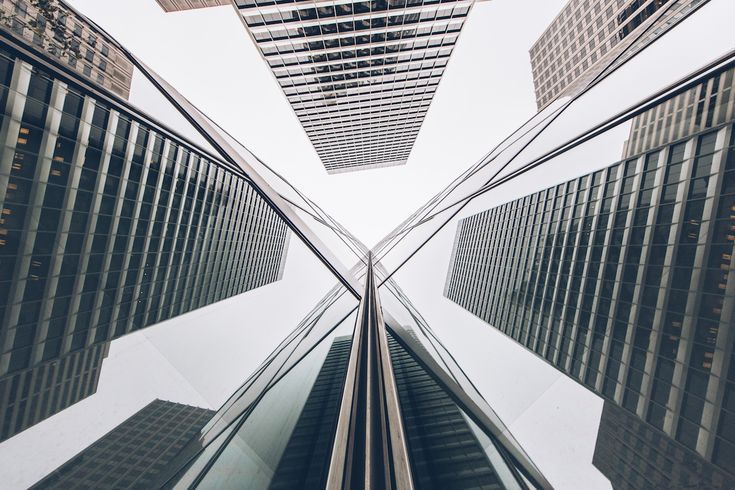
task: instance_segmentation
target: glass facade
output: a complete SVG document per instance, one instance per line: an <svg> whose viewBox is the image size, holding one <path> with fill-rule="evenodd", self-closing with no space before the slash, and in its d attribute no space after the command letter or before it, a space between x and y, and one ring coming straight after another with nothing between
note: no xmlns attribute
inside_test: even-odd
<svg viewBox="0 0 735 490"><path fill-rule="evenodd" d="M733 356L729 330L733 322L733 215L735 208L735 158L732 122L733 94L733 68L729 68L634 119L626 151L627 159L606 168L460 220L446 284L445 295L606 398L613 401L723 469L732 470L727 452L731 446L729 412L718 400L732 390L722 360ZM630 147L646 148L644 153L630 155Z"/></svg>
<svg viewBox="0 0 735 490"><path fill-rule="evenodd" d="M278 280L282 275L291 233L245 178L180 138L74 86L7 46L0 52L3 158L0 168L2 215L0 222L0 312L2 421L2 440L95 392L106 343L130 332ZM80 382L79 369L85 374Z"/></svg>
<svg viewBox="0 0 735 490"><path fill-rule="evenodd" d="M3 351L1 365L3 373L14 373L96 343L101 343L171 317L277 280L287 250L288 230L245 179L180 141L76 90L6 51L3 58L6 106L4 161L0 176L4 180L3 211L3 275L0 287L3 318Z"/></svg>
<svg viewBox="0 0 735 490"><path fill-rule="evenodd" d="M128 97L27 35L20 1L14 2L8 29L0 29L0 441L0 480L7 487L271 488L530 489L595 487L607 477L615 488L735 487L735 359L732 327L735 322L735 63L732 1L616 2L611 21L619 41L570 98L552 101L370 248L111 37L96 37L93 61L114 52L132 71ZM230 13L245 24L330 173L404 163L473 1L310 3L279 1L236 1ZM169 11L230 3L226 1L158 1ZM595 2L571 2L583 11L570 24L589 30ZM74 11L84 26L95 24Z"/></svg>

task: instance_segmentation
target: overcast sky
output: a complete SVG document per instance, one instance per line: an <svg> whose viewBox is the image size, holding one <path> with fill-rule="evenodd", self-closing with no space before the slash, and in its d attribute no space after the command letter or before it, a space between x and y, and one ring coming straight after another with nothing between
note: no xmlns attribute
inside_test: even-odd
<svg viewBox="0 0 735 490"><path fill-rule="evenodd" d="M212 118L329 212L367 245L373 245L424 202L536 112L527 50L564 4L562 0L496 0L474 5L406 166L328 176L279 87L230 6L165 15L153 0L70 0L73 5L101 25ZM0 479L8 488L22 488L47 473L153 399L158 397L216 409L329 288L335 281L301 244L292 240L284 280L114 341L97 394L0 445ZM454 229L448 226L397 278L461 361L472 379L550 480L560 488L609 488L609 482L590 464L602 401L467 312L444 299L436 301L448 263ZM581 172L570 167L550 178L563 180ZM483 200L478 209L496 204L509 197L501 193L492 202ZM610 156L620 149L622 130L610 147ZM529 186L544 187L546 181L537 177ZM592 165L602 166L612 162L597 158Z"/></svg>

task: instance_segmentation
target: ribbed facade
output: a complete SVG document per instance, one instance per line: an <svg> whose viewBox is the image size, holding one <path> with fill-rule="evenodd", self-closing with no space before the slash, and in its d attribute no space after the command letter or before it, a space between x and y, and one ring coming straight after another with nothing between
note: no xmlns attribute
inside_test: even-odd
<svg viewBox="0 0 735 490"><path fill-rule="evenodd" d="M0 321L0 376L30 368L280 279L289 237L288 228L241 174L237 174L164 129L98 99L4 48L0 53L0 105L4 110L0 127L2 158L0 162Z"/></svg>
<svg viewBox="0 0 735 490"><path fill-rule="evenodd" d="M61 0L50 0L46 2L27 0L5 0L0 3L0 28L49 55L72 70L125 99L129 97L133 73L133 65L119 48L113 39L96 27Z"/></svg>
<svg viewBox="0 0 735 490"><path fill-rule="evenodd" d="M505 488L487 454L469 424L465 414L425 368L393 337L389 336L388 341L406 434L416 488L427 489L500 489Z"/></svg>
<svg viewBox="0 0 735 490"><path fill-rule="evenodd" d="M370 2L309 2L236 0L238 7L253 39L290 103L328 172L335 173L405 164L422 123L474 0L445 1L433 0L397 0Z"/></svg>
<svg viewBox="0 0 735 490"><path fill-rule="evenodd" d="M334 435L344 384L351 344L351 337L342 337L334 340L326 357L278 464L269 488L273 490L296 489L317 489L324 488L326 483Z"/></svg>
<svg viewBox="0 0 735 490"><path fill-rule="evenodd" d="M552 364L678 442L679 447L695 452L731 474L735 474L735 363L733 359L733 327L735 318L735 157L732 119L723 124L719 114L731 114L732 100L729 94L709 99L713 104L697 104L691 115L697 133L641 153L609 167L469 217L459 223L445 291L447 297L537 353ZM696 93L720 93L712 87L732 86L732 69L709 79Z"/></svg>
<svg viewBox="0 0 735 490"><path fill-rule="evenodd" d="M607 400L603 407L597 441L592 463L610 480L614 489L623 488L690 488L727 489L735 487L735 479L690 451L684 450L679 444L626 410Z"/></svg>
<svg viewBox="0 0 735 490"><path fill-rule="evenodd" d="M17 372L0 381L0 441L7 439L24 430L48 418L96 392L103 362L108 353L109 343L101 343L81 350L75 351L53 362L46 363L36 367Z"/></svg>
<svg viewBox="0 0 735 490"><path fill-rule="evenodd" d="M215 413L211 410L160 400L155 400L139 411L32 487L36 489L55 488L152 488L152 483L160 472L166 469L168 464L188 441L193 438Z"/></svg>

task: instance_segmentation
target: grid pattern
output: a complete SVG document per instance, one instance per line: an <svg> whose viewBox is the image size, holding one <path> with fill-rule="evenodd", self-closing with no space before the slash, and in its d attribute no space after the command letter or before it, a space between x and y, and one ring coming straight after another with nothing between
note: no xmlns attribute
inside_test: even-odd
<svg viewBox="0 0 735 490"><path fill-rule="evenodd" d="M735 478L730 477L702 459L683 449L676 443L629 412L606 400L603 408L593 460L593 464L610 479L613 488L695 488L724 489L735 488Z"/></svg>
<svg viewBox="0 0 735 490"><path fill-rule="evenodd" d="M157 2L165 12L172 12L195 9L220 6L228 5L232 4L231 0L156 0Z"/></svg>
<svg viewBox="0 0 735 490"><path fill-rule="evenodd" d="M665 145L694 133L703 127L712 127L733 119L735 108L735 91L733 91L733 70L729 70L721 77L714 78L674 97L635 117L632 121L629 138L624 145L623 159L653 148Z"/></svg>
<svg viewBox="0 0 735 490"><path fill-rule="evenodd" d="M55 362L44 364L35 368L22 371L0 380L0 441L7 439L59 412L96 392L103 361L107 355L109 343L95 345L88 348L73 352Z"/></svg>
<svg viewBox="0 0 735 490"><path fill-rule="evenodd" d="M332 173L405 164L466 18L474 0L442 1L438 0L322 1L313 2L237 0L240 12L263 57L273 72L328 172Z"/></svg>
<svg viewBox="0 0 735 490"><path fill-rule="evenodd" d="M570 0L550 25L531 48L530 55L538 109L543 108L561 95L570 95L582 88L595 76L601 72L610 61L630 46L632 39L652 22L659 23L667 29L682 19L685 13L708 0L676 0L669 6L670 0ZM665 6L670 9L659 19L659 11ZM645 39L647 45L653 40L650 36Z"/></svg>
<svg viewBox="0 0 735 490"><path fill-rule="evenodd" d="M721 124L717 128L648 151L607 168L467 218L459 223L445 294L449 298L491 324L588 386L724 469L734 473L735 418L732 414L735 372L731 363L735 306L735 234L735 140L730 126ZM712 103L712 118L702 118L707 104L699 104L692 115L699 130L719 121L717 114L731 113L732 97L719 97ZM732 70L707 80L707 93L732 77Z"/></svg>
<svg viewBox="0 0 735 490"><path fill-rule="evenodd" d="M29 0L0 0L0 29L22 39L27 43L46 53L75 71L127 100L129 96L133 72L133 66L111 38L97 29L73 9L60 0L51 0L47 9L39 15L39 9Z"/></svg>
<svg viewBox="0 0 735 490"><path fill-rule="evenodd" d="M0 104L5 110L0 126L3 156L0 165L0 319L0 375L25 369L246 291L280 279L290 231L248 182L183 142L76 89L9 52L0 52Z"/></svg>
<svg viewBox="0 0 735 490"><path fill-rule="evenodd" d="M180 450L207 422L216 413L211 410L160 400L155 400L145 407L38 483L32 488L151 488L158 474L163 471Z"/></svg>

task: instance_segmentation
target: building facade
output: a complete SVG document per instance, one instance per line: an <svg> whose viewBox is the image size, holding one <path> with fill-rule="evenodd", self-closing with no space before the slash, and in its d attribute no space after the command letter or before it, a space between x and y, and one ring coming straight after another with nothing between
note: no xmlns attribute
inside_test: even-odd
<svg viewBox="0 0 735 490"><path fill-rule="evenodd" d="M511 451L511 440L500 437L507 429L496 426L465 396L461 388L411 332L394 330L385 322L371 262L369 258L364 291L355 314L335 314L336 303L323 303L315 309L318 324L309 323L291 338L292 347L282 344L258 371L238 389L196 439L189 443L154 486L168 488L229 488L242 486L245 481L249 488L308 489L331 488L462 488L466 489L521 488L524 481L532 488L551 488L524 453ZM271 364L273 358L285 361Z"/></svg>
<svg viewBox="0 0 735 490"><path fill-rule="evenodd" d="M326 2L307 4L282 0L263 2L252 0L237 0L236 4L248 30L299 119L328 173L335 173L405 164L474 0L440 1Z"/></svg>
<svg viewBox="0 0 735 490"><path fill-rule="evenodd" d="M733 326L735 322L735 160L732 108L733 67L716 74L682 96L685 101L693 94L704 96L690 110L683 108L684 126L696 132L675 133L662 146L649 145L641 152L609 167L463 219L459 224L444 295L505 333L597 393L638 417L681 449L712 463L730 482L734 482L735 419L732 402L735 398L735 365L733 361ZM666 486L683 483L661 480L658 484Z"/></svg>
<svg viewBox="0 0 735 490"><path fill-rule="evenodd" d="M109 342L90 346L70 353L56 360L16 372L0 380L0 436L0 442L56 414L96 392L103 362L107 356L109 348Z"/></svg>
<svg viewBox="0 0 735 490"><path fill-rule="evenodd" d="M231 0L155 0L165 12L174 12L188 10L211 7L230 5L232 4Z"/></svg>
<svg viewBox="0 0 735 490"><path fill-rule="evenodd" d="M194 437L215 413L211 410L157 399L153 401L33 486L34 489L53 488L149 488L159 473L165 469L171 460L187 442Z"/></svg>
<svg viewBox="0 0 735 490"><path fill-rule="evenodd" d="M115 41L68 5L62 0L7 0L0 3L0 28L43 51L72 70L125 99L129 97L133 73L133 65L120 49Z"/></svg>
<svg viewBox="0 0 735 490"><path fill-rule="evenodd" d="M542 109L560 96L576 94L627 51L636 51L648 44L708 0L569 0L560 12L531 48L529 52L538 108ZM647 29L655 24L655 31Z"/></svg>
<svg viewBox="0 0 735 490"><path fill-rule="evenodd" d="M4 109L0 129L3 146L0 167L0 326L0 379L50 362L189 311L278 280L283 272L290 233L286 225L242 174L178 136L141 115L94 94L3 42L0 46L0 104Z"/></svg>
<svg viewBox="0 0 735 490"><path fill-rule="evenodd" d="M723 489L732 488L733 479L713 465L706 463L704 459L684 449L669 437L644 422L630 412L609 401L604 402L593 460L593 464L613 482L613 488L659 488L666 486L673 488L700 488Z"/></svg>

